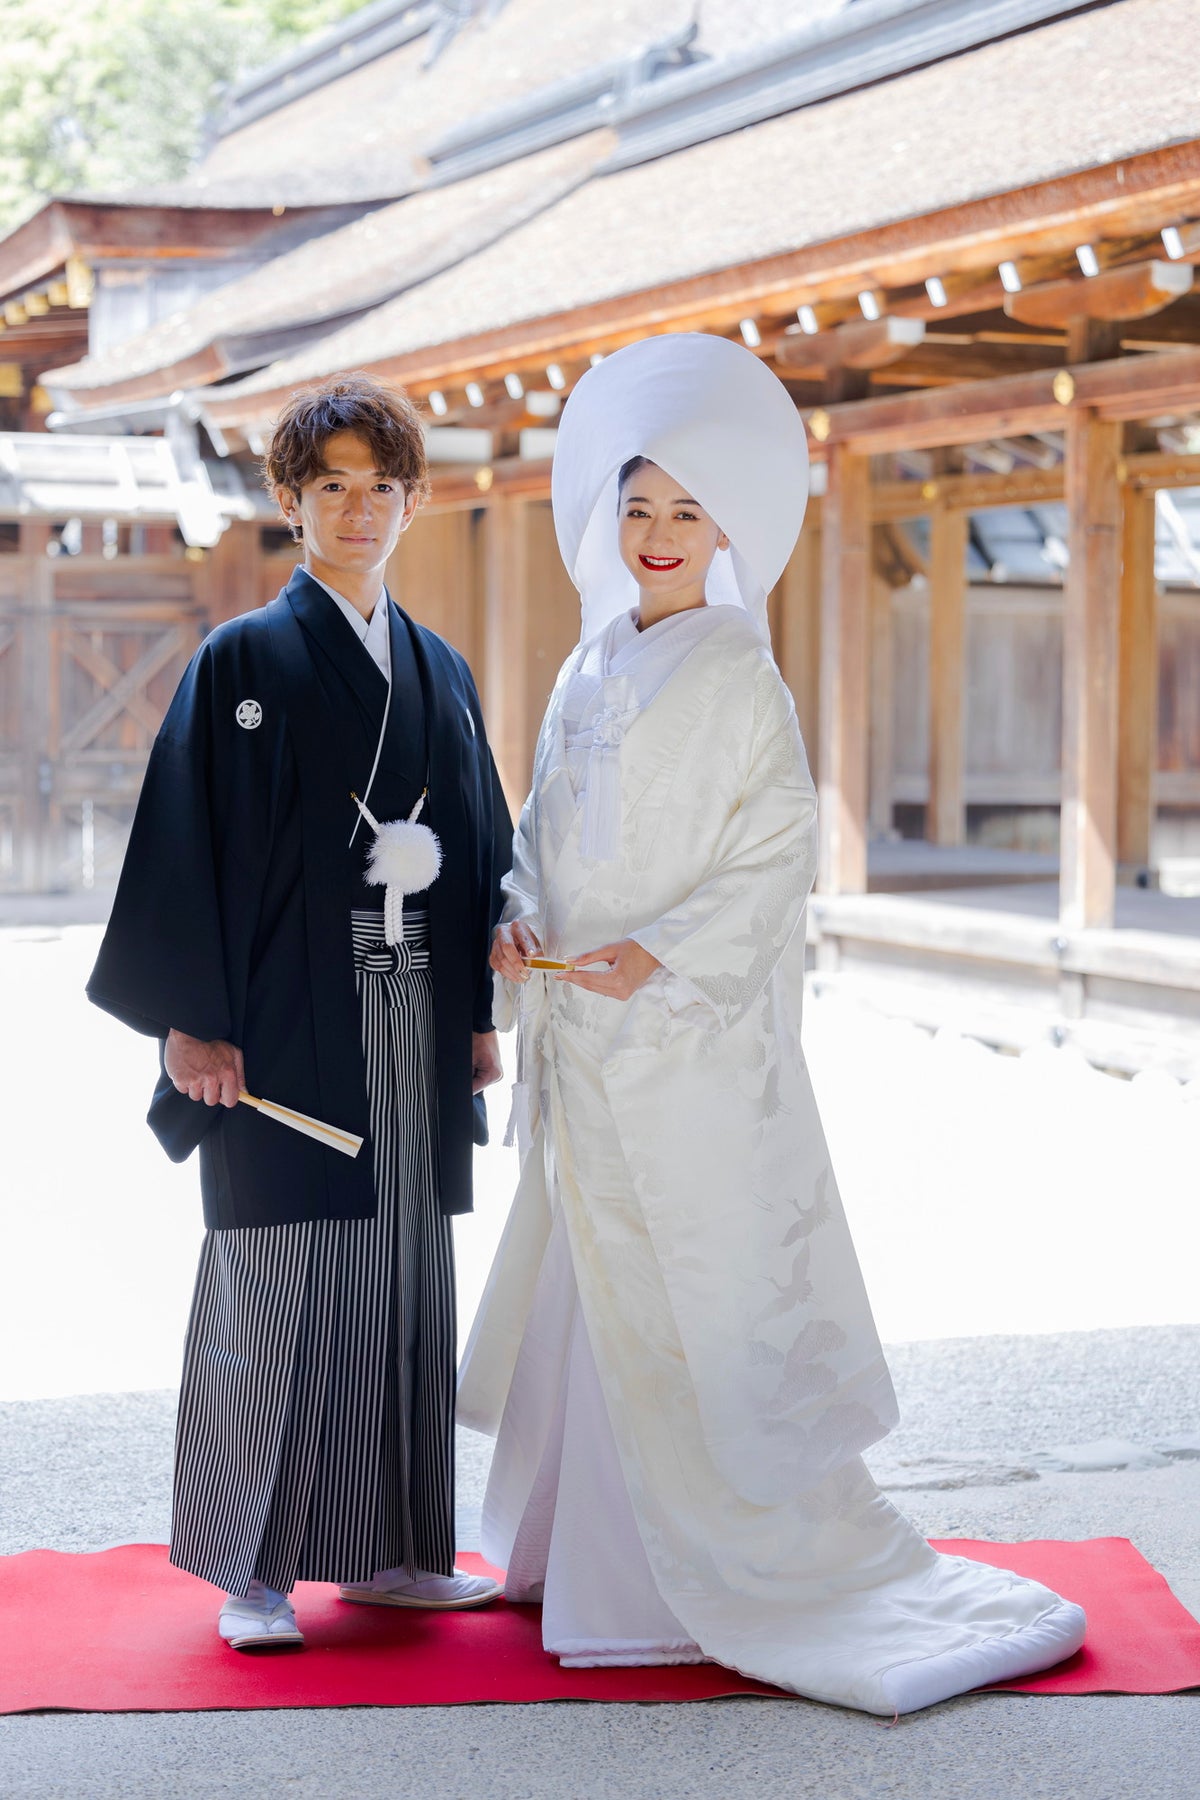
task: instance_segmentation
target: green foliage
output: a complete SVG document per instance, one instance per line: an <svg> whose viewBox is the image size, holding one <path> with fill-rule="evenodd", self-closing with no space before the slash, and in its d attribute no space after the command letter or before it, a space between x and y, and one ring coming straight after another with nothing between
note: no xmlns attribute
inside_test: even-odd
<svg viewBox="0 0 1200 1800"><path fill-rule="evenodd" d="M0 0L0 231L9 229L53 193L105 191L175 179L184 173L202 147L204 123L219 107L222 89L328 25L359 9L363 0Z"/></svg>

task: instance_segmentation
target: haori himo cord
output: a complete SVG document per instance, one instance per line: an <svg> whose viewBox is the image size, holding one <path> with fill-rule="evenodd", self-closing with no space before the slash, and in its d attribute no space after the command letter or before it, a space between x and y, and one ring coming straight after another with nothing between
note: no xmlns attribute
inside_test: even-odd
<svg viewBox="0 0 1200 1800"><path fill-rule="evenodd" d="M88 989L92 1000L163 1043L163 1070L150 1109L151 1128L176 1160L198 1149L206 1231L186 1344L177 1436L171 1560L224 1591L219 1632L235 1648L300 1644L303 1633L287 1595L299 1578L337 1582L350 1602L456 1608L492 1599L495 1583L454 1570L453 1429L456 1336L451 1219L470 1208L473 1145L487 1136L481 1089L499 1076L487 947L512 838L472 677L462 657L388 598L383 573L427 488L423 433L416 411L399 392L363 376L296 394L280 416L266 458L266 478L303 549L303 563L274 602L216 628L191 661L154 746L109 927Z"/></svg>

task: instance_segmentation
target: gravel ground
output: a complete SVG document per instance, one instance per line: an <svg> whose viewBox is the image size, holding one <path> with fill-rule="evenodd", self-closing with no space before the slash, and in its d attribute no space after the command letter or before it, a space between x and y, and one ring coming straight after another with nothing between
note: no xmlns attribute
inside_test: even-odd
<svg viewBox="0 0 1200 1800"><path fill-rule="evenodd" d="M855 1800L1197 1800L1200 1739L1198 1696L990 1696L959 1699L888 1728L863 1716L802 1701L720 1701L684 1707L574 1706L131 1715L48 1714L0 1719L0 1795L6 1800L201 1800L279 1792L315 1800L570 1800ZM944 1479L937 1457L983 1458L1003 1473L1033 1449L1089 1437L1126 1437L1139 1444L1198 1431L1200 1329L1153 1329L908 1343L890 1349L905 1420L874 1458L878 1473L899 1472L907 1483ZM0 1408L4 1461L0 1498L0 1553L41 1545L82 1551L121 1541L161 1541L166 1533L174 1395L161 1391L15 1403ZM1044 1475L986 1486L910 1486L896 1499L928 1535L997 1538L1128 1536L1168 1575L1179 1596L1200 1614L1200 1568L1193 1522L1200 1512L1200 1459L1142 1471ZM459 1490L464 1546L475 1528L490 1446L473 1433L460 1433Z"/></svg>
<svg viewBox="0 0 1200 1800"><path fill-rule="evenodd" d="M1089 1068L1072 1052L1042 1049L1005 1057L946 1033L931 1035L829 995L808 1004L804 1040L830 1146L881 1333L889 1342L1169 1325L1196 1320L1200 1235L1196 1174L1200 1144L1200 1093L1160 1075L1123 1081ZM195 1166L168 1164L143 1122L156 1071L155 1047L86 1004L82 991L101 937L94 923L0 927L0 1083L6 1119L21 1122L3 1141L5 1239L0 1264L0 1401L169 1387L178 1379L180 1349L201 1232ZM515 1184L515 1152L502 1147L508 1090L496 1086L489 1096L494 1141L476 1160L477 1212L455 1224L461 1324L470 1325Z"/></svg>
<svg viewBox="0 0 1200 1800"><path fill-rule="evenodd" d="M997 1695L959 1700L889 1728L875 1720L803 1702L717 1701L686 1707L594 1706L490 1707L432 1710L20 1718L2 1721L0 1789L6 1800L243 1800L279 1794L311 1800L732 1800L1125 1800L1195 1800L1200 1751L1200 1709L1186 1699L1099 1696L1070 1699Z"/></svg>
<svg viewBox="0 0 1200 1800"><path fill-rule="evenodd" d="M1030 1454L1063 1444L1118 1437L1148 1448L1158 1441L1200 1432L1200 1331L1200 1326L933 1341L889 1346L888 1353L901 1406L901 1424L868 1458L882 1483L906 1490L902 1504L916 1518L918 1504L962 1510L988 1501L1003 1513L1055 1504L1048 1497L1069 1491L1088 1509L1089 1524L1072 1531L1025 1530L1012 1535L1134 1535L1117 1523L1098 1524L1092 1497L1119 1491L1169 1495L1172 1483L1200 1476L1200 1462L1173 1462L1168 1469L1035 1478L943 1491L946 1471L934 1458L980 1464L1003 1477ZM166 1541L175 1392L163 1390L0 1404L0 1555L39 1545L66 1550L96 1550L119 1542ZM491 1443L474 1432L460 1429L458 1445L459 1546L474 1548ZM921 1524L932 1533L967 1533L967 1526L944 1524ZM979 1535L1010 1536L1009 1526ZM87 1508L78 1507L81 1480Z"/></svg>
<svg viewBox="0 0 1200 1800"><path fill-rule="evenodd" d="M1131 1537L1200 1616L1200 1459L1088 1474L1033 1471L1033 1453L1109 1438L1141 1446L1200 1433L1200 1327L1194 1326L1200 1226L1195 1177L1200 1095L1166 1080L1118 1082L1057 1051L998 1058L969 1043L875 1018L830 999L809 1007L805 1041L840 1181L901 1398L902 1425L869 1460L912 1520L932 1537ZM202 1800L284 1793L308 1800L710 1800L1199 1800L1200 1715L1195 1696L1068 1698L995 1695L957 1700L888 1728L869 1718L801 1701L727 1701L686 1707L558 1706L136 1715L50 1714L0 1719L0 1800ZM0 980L6 1023L0 1066L9 1117L22 1123L4 1144L4 1197L9 1215L0 1284L0 1554L41 1546L80 1551L167 1536L175 1377L198 1236L194 1170L166 1165L141 1124L154 1061L146 1045L84 1005L80 991L100 936L97 925L57 918L0 933ZM463 1322L473 1310L512 1188L513 1155L494 1146L479 1159L480 1214L458 1237ZM460 1543L475 1543L490 1445L460 1433ZM493 1122L499 1139L506 1096L496 1089Z"/></svg>

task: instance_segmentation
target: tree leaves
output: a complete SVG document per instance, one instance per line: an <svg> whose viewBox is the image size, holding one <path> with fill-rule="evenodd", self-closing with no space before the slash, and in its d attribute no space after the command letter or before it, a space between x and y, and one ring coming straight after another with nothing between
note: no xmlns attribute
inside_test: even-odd
<svg viewBox="0 0 1200 1800"><path fill-rule="evenodd" d="M202 151L206 124L218 112L224 88L289 50L312 33L358 9L362 0L73 0L71 5L46 6L45 0L0 0L0 230L9 230L53 194L110 191L180 178Z"/></svg>

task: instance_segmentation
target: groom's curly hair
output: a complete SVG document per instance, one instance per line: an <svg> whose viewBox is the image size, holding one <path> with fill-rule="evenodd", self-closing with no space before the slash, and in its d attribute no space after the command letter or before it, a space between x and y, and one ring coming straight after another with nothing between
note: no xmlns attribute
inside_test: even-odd
<svg viewBox="0 0 1200 1800"><path fill-rule="evenodd" d="M340 432L352 433L368 443L380 473L401 483L407 492L417 491L420 499L427 499L430 492L423 425L415 405L401 389L361 372L339 376L292 394L277 418L263 461L262 478L268 489L283 488L295 495L325 469L325 448L330 438ZM293 526L293 536L300 539L299 527Z"/></svg>

